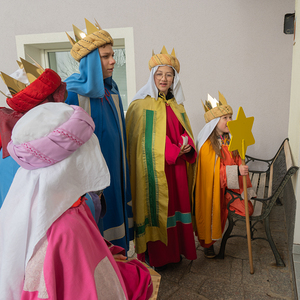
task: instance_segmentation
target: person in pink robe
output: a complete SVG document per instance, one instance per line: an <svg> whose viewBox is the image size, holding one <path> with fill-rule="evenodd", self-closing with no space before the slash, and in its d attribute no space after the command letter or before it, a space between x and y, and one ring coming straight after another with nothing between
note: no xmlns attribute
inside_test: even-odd
<svg viewBox="0 0 300 300"><path fill-rule="evenodd" d="M17 122L12 133L12 138L7 147L10 154L20 165L0 212L0 299L20 300L35 300L40 299L59 300L88 299L92 300L105 299L136 299L145 300L151 297L153 289L150 273L142 263L136 260L126 261L125 249L113 245L103 239L84 196L88 191L102 191L110 182L110 175L101 151L97 137L93 134L95 126L93 120L82 108L61 103L47 103L32 109Z"/></svg>
<svg viewBox="0 0 300 300"><path fill-rule="evenodd" d="M120 261L115 261L115 258L125 259L125 249L113 245L109 242L103 239L96 224L89 208L84 201L78 206L75 206L69 209L52 224L45 237L39 244L40 245L28 263L25 272L25 279L22 293L21 300L48 299L149 299L152 293L151 282L147 268L137 260L133 260L125 263Z"/></svg>

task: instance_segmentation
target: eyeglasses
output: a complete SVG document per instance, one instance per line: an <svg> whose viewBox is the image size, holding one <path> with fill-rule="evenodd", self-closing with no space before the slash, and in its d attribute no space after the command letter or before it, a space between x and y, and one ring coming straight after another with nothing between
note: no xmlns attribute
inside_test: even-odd
<svg viewBox="0 0 300 300"><path fill-rule="evenodd" d="M155 77L160 80L161 79L165 76L166 79L168 80L172 80L174 76L172 74L168 73L164 74L164 73L157 72L159 73L155 73Z"/></svg>

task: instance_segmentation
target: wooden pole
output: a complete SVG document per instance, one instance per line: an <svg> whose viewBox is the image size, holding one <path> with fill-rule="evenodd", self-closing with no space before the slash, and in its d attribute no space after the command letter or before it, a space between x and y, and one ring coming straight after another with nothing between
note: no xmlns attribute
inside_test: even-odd
<svg viewBox="0 0 300 300"><path fill-rule="evenodd" d="M244 175L243 178L243 182L244 200L245 206L246 226L247 233L248 249L249 259L250 269L250 274L254 274L253 265L252 252L251 239L250 224L248 206L247 186L247 176ZM245 150L244 143L244 138L242 141L242 165L246 165L245 162L245 153L244 148Z"/></svg>

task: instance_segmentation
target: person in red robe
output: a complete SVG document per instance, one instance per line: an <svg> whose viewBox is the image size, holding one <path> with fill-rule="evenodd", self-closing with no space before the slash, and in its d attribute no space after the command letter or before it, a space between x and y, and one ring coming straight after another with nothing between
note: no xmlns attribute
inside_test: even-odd
<svg viewBox="0 0 300 300"><path fill-rule="evenodd" d="M179 63L173 51L170 56L164 47L161 53L153 56L149 62L150 76L148 83L136 94L128 109L126 116L126 127L128 143L128 156L133 203L136 252L140 258L159 271L165 268L167 264L180 262L183 254L189 260L197 259L191 213L191 196L190 189L193 178L193 167L195 163L197 154L189 121L183 105L184 98L179 78Z"/></svg>

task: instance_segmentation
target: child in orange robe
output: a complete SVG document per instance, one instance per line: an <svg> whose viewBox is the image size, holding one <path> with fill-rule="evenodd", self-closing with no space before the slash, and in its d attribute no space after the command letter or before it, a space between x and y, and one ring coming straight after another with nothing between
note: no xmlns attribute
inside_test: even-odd
<svg viewBox="0 0 300 300"><path fill-rule="evenodd" d="M248 199L255 196L248 173L248 166L242 165L240 156L238 155L237 151L229 152L228 148L230 140L229 131L226 123L232 119L232 109L227 103L223 95L219 93L219 102L215 107L210 103L206 102L205 109L205 116L206 124L199 134L197 140L197 147L198 155L195 189L195 212L196 234L207 258L213 258L215 255L213 244L222 237L228 213L227 204L231 199L231 195L225 190L229 189L243 196L243 189L242 176L247 175ZM245 215L245 208L243 200L237 199L230 205L230 209L243 216ZM252 203L248 200L249 215L252 215L253 211ZM211 98L211 102L217 102L217 100Z"/></svg>

